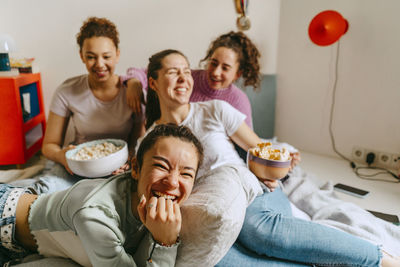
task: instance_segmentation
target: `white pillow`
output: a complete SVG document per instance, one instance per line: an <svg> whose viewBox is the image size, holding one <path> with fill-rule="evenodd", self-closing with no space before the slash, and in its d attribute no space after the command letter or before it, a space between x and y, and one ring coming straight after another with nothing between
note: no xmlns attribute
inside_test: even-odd
<svg viewBox="0 0 400 267"><path fill-rule="evenodd" d="M198 178L189 199L182 206L182 229L180 234L181 240L181 244L178 249L176 266L214 266L220 261L232 246L240 232L247 207L262 190L257 180L246 167L238 166L230 166L226 165L217 168Z"/></svg>

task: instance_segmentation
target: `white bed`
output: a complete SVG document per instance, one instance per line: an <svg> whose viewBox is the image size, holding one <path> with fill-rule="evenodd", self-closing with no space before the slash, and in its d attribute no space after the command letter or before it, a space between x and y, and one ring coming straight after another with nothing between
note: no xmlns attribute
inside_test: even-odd
<svg viewBox="0 0 400 267"><path fill-rule="evenodd" d="M334 194L331 189L332 184L339 182L353 186L365 189L371 192L364 200L338 193L337 196L348 203L354 203L365 209L400 215L400 184L394 184L375 182L360 180L352 171L348 163L343 160L336 158L317 155L302 151L302 162L299 169L297 180L293 179L294 183L306 178L307 182L312 181L314 186L298 187L304 191L298 190L294 190L288 186L289 194L293 203L306 212L307 215L295 208L294 209L295 214L299 217L305 218L314 212L315 206L304 206L301 200L305 191L314 188L314 195L319 196L319 190L318 186L325 185L323 193L329 195ZM275 94L276 77L273 75L264 75L262 81L261 95L256 94L249 88L245 91L248 95L253 106L253 118L255 131L261 136L266 137L272 137L274 124ZM72 266L79 266L69 260L59 259L44 259L36 260L19 266L31 267L38 266L42 267L53 266L67 267ZM42 166L37 166L26 170L13 170L7 173L0 171L0 177L8 177L12 174L14 179L25 178L40 170ZM394 229L399 232L398 240L400 241L400 227ZM396 249L400 249L400 243ZM335 227L339 225L332 225L331 226ZM330 202L333 199L328 198ZM398 254L400 257L400 250Z"/></svg>

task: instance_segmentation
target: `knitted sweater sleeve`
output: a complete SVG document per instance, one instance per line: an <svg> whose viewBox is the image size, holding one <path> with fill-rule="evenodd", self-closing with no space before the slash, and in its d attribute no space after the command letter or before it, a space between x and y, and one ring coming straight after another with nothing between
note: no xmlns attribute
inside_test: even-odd
<svg viewBox="0 0 400 267"><path fill-rule="evenodd" d="M253 129L252 118L252 110L250 101L248 97L243 91L233 84L231 86L232 88L231 93L225 97L225 101L231 104L231 105L242 113L246 115L246 117L245 121L248 126L252 129Z"/></svg>
<svg viewBox="0 0 400 267"><path fill-rule="evenodd" d="M248 126L252 129L253 129L252 118L252 113L251 104L247 95L243 93L243 95L238 102L237 105L235 105L233 106L247 116L246 117L245 121ZM240 90L239 88L238 90Z"/></svg>
<svg viewBox="0 0 400 267"><path fill-rule="evenodd" d="M147 92L148 81L147 80L147 69L143 68L139 68L131 67L132 68L128 68L126 75L122 75L121 77L121 81L125 83L128 80L134 78L138 79L141 82L143 90Z"/></svg>

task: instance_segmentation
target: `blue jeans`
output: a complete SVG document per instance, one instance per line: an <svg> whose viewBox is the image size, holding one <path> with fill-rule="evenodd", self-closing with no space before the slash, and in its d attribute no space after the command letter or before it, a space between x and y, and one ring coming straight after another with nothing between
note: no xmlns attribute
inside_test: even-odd
<svg viewBox="0 0 400 267"><path fill-rule="evenodd" d="M19 196L14 197L13 190L17 188L6 184L0 184L0 247L0 266L2 266L6 263L13 263L11 264L19 263L22 258L29 254L28 252L18 245L15 239L15 228L16 218L15 214L16 210L16 203L18 203ZM13 210L6 207L11 207L11 206L15 207ZM24 190L20 193L22 194Z"/></svg>
<svg viewBox="0 0 400 267"><path fill-rule="evenodd" d="M268 266L298 266L292 262L322 266L379 266L382 253L378 246L352 235L336 229L312 222L293 217L291 213L291 209L289 201L286 195L279 188L271 193L266 193L257 197L251 205L247 208L244 224L238 238L237 244L228 253L222 260L223 265L218 264L218 266L250 266L249 262L253 262L253 266L257 266L257 262L263 263ZM240 248L240 244L255 253L251 254L243 252ZM282 265L271 265L277 264L275 258L291 261L286 263L278 262ZM236 256L240 254L246 255L240 259Z"/></svg>
<svg viewBox="0 0 400 267"><path fill-rule="evenodd" d="M253 267L257 266L280 267L295 267L312 266L308 265L270 257L263 255L259 255L252 251L246 248L238 241L236 241L228 252L225 256L215 267Z"/></svg>

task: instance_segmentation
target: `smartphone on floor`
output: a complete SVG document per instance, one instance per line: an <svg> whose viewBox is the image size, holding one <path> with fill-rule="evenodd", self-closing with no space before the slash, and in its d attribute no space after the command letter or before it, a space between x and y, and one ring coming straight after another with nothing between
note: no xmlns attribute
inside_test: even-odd
<svg viewBox="0 0 400 267"><path fill-rule="evenodd" d="M393 223L397 225L400 225L400 220L398 216L396 215L384 213L375 211L367 210L367 211L371 213L377 217L389 222Z"/></svg>
<svg viewBox="0 0 400 267"><path fill-rule="evenodd" d="M350 186L339 183L338 183L334 185L334 189L338 191L358 197L362 198L366 197L369 193L369 191L364 190Z"/></svg>

